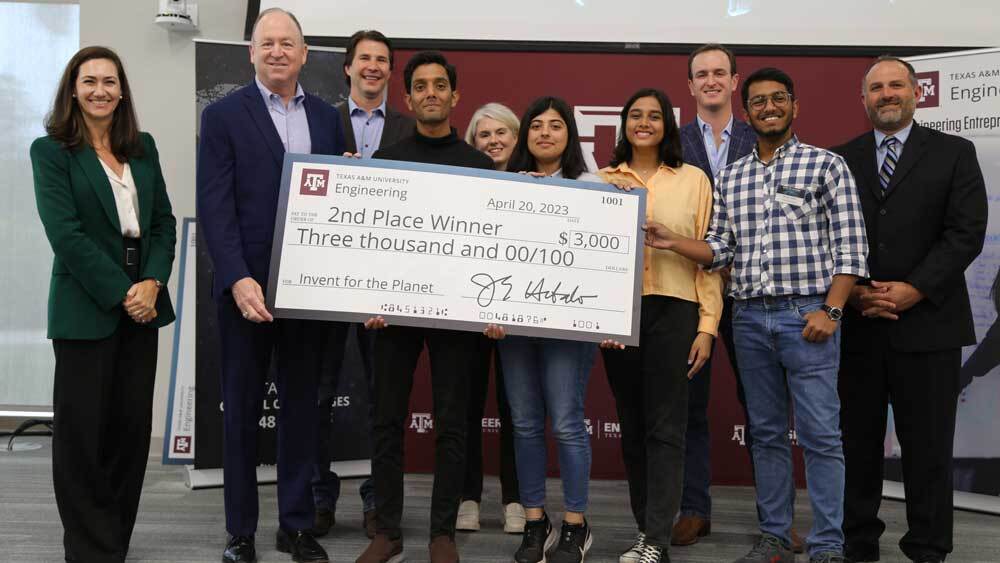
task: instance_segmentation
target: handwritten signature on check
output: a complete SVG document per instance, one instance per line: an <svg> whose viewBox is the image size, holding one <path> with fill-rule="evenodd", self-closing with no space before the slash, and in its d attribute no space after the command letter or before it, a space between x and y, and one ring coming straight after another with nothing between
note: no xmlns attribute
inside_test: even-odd
<svg viewBox="0 0 1000 563"><path fill-rule="evenodd" d="M533 300L540 303L545 302L554 304L583 305L586 299L598 298L596 294L589 295L580 293L580 286L578 285L568 292L561 291L563 283L558 281L552 289L545 288L546 280L544 277L534 281L529 281L526 286L523 295L524 300ZM492 274L482 273L476 273L469 280L481 289L476 298L478 304L482 307L488 307L496 300L509 301L514 288L510 274L494 278Z"/></svg>

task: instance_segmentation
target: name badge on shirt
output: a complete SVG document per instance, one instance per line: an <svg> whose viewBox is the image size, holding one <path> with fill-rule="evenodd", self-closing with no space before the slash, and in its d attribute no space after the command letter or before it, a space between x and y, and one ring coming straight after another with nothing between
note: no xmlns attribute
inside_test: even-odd
<svg viewBox="0 0 1000 563"><path fill-rule="evenodd" d="M801 206L809 199L809 194L805 189L786 186L779 186L776 191L775 200L781 203L788 205Z"/></svg>

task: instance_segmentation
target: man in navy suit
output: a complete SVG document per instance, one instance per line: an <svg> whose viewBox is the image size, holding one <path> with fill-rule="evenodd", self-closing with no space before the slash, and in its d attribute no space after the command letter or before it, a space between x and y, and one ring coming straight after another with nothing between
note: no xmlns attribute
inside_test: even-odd
<svg viewBox="0 0 1000 563"><path fill-rule="evenodd" d="M706 44L693 51L689 57L689 89L696 102L697 113L695 119L680 129L684 161L700 167L713 182L720 169L752 152L756 142L756 134L746 122L734 118L731 98L739 83L735 57L731 51L719 44ZM711 360L690 380L688 422L685 443L684 487L681 506L681 516L674 527L671 541L672 545L691 545L710 532L711 504L709 489L711 482L708 416L711 365ZM727 296L719 329L724 340L737 381L738 397L745 410L745 401L736 361L731 322L732 298ZM749 421L745 433L749 452Z"/></svg>
<svg viewBox="0 0 1000 563"><path fill-rule="evenodd" d="M297 79L308 54L300 25L291 13L277 8L263 11L254 26L249 54L257 75L252 83L205 108L202 117L197 179L197 201L200 230L214 264L213 294L216 300L220 334L224 415L224 490L227 530L230 535L223 557L224 562L255 562L254 536L258 518L257 478L257 422L261 415L265 379L274 351L277 355L277 386L279 399L277 464L279 524L275 546L299 562L328 562L327 554L311 535L315 507L310 486L316 452L317 381L322 361L320 350L329 343L345 341L331 332L347 330L345 324L285 319L275 320L266 308L263 291L269 272L274 225L284 154L288 152L340 155L345 149L340 117L334 108L317 97L304 92Z"/></svg>

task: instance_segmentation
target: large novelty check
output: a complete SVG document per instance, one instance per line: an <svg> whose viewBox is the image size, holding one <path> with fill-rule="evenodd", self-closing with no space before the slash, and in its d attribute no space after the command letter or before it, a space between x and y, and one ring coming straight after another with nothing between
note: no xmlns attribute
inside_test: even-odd
<svg viewBox="0 0 1000 563"><path fill-rule="evenodd" d="M637 345L643 264L641 224L645 217L645 190L622 192L608 185L447 166L288 153L285 158L266 303L278 317L335 320L362 320L380 314L391 324L482 331L488 322L503 325L508 333L590 341L610 338Z"/></svg>

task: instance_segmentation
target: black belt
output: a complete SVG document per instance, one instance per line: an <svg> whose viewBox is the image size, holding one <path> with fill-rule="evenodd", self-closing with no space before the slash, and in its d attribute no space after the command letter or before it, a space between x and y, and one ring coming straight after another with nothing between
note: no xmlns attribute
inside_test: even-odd
<svg viewBox="0 0 1000 563"><path fill-rule="evenodd" d="M124 267L126 272L132 281L138 281L139 272L140 254L141 240L137 238L123 237L124 257Z"/></svg>

